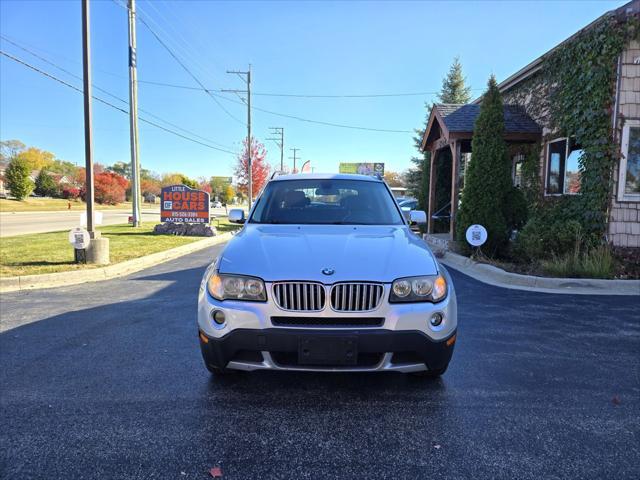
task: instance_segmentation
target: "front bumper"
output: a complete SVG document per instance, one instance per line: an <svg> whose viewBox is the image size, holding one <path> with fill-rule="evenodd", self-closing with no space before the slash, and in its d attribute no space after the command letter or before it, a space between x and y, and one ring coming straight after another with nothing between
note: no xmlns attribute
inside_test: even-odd
<svg viewBox="0 0 640 480"><path fill-rule="evenodd" d="M389 371L412 372L428 370L440 370L446 368L451 358L455 343L455 330L442 340L434 340L421 331L394 331L383 329L344 329L323 331L300 329L267 328L262 330L248 329L236 329L223 337L209 337L200 330L200 345L204 361L210 366L250 371L261 369L311 371L338 371L345 372L368 371ZM346 337L354 339L357 346L357 361L352 365L302 365L298 363L299 343L306 334L316 337L327 336L338 339Z"/></svg>

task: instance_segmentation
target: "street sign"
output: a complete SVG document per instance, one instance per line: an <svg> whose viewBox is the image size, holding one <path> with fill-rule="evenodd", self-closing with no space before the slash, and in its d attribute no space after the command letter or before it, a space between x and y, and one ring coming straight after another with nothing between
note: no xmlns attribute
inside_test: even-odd
<svg viewBox="0 0 640 480"><path fill-rule="evenodd" d="M101 225L103 220L103 213L99 211L94 211L94 225ZM83 227L87 225L87 216L86 212L82 212L80 216L80 226Z"/></svg>
<svg viewBox="0 0 640 480"><path fill-rule="evenodd" d="M88 248L90 241L90 236L88 231L80 227L76 227L70 231L68 237L69 241L75 249L84 249Z"/></svg>
<svg viewBox="0 0 640 480"><path fill-rule="evenodd" d="M339 173L350 173L368 175L375 175L384 176L384 163L339 163Z"/></svg>
<svg viewBox="0 0 640 480"><path fill-rule="evenodd" d="M475 224L468 227L466 231L466 239L469 244L475 247L479 247L485 243L488 235L486 230L483 226L478 224Z"/></svg>
<svg viewBox="0 0 640 480"><path fill-rule="evenodd" d="M200 190L196 190L184 185L175 185L162 188L161 193L161 222L188 223L204 223L208 224L210 221L210 198L209 193Z"/></svg>

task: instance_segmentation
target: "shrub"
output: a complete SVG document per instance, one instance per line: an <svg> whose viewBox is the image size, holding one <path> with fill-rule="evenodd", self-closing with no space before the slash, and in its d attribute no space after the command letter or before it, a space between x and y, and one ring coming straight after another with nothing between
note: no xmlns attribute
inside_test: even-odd
<svg viewBox="0 0 640 480"><path fill-rule="evenodd" d="M564 197L559 199L550 201L536 208L516 238L513 251L524 260L539 260L556 256L562 256L574 250L576 243L582 251L598 245L597 238L586 234L583 224L578 219L579 204L575 197Z"/></svg>
<svg viewBox="0 0 640 480"><path fill-rule="evenodd" d="M484 248L485 253L491 256L501 252L508 242L509 228L503 212L505 197L511 187L511 174L507 148L504 138L504 119L503 102L493 75L488 82L488 89L484 96L478 117L475 124L472 142L473 159L470 163L466 173L467 177L458 218L457 231L457 238L463 239L467 228L473 224L482 224L486 229L489 235Z"/></svg>
<svg viewBox="0 0 640 480"><path fill-rule="evenodd" d="M62 198L71 200L75 200L79 198L81 194L80 189L76 187L64 187L62 191Z"/></svg>
<svg viewBox="0 0 640 480"><path fill-rule="evenodd" d="M18 200L22 200L26 197L30 195L34 187L33 181L29 178L30 172L29 167L26 161L19 157L14 157L5 170L5 176L8 188L12 196Z"/></svg>
<svg viewBox="0 0 640 480"><path fill-rule="evenodd" d="M520 230L525 224L528 217L528 206L527 201L521 189L516 187L512 187L505 194L503 205L503 213L507 226L511 230Z"/></svg>

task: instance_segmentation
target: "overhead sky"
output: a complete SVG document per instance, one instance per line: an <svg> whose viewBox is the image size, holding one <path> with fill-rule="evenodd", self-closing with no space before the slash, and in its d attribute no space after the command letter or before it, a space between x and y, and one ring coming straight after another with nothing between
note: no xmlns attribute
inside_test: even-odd
<svg viewBox="0 0 640 480"><path fill-rule="evenodd" d="M290 148L297 147L302 161L310 160L316 171L336 172L339 162L385 162L387 170L402 171L410 166L410 159L415 153L411 131L424 123L425 103L435 100L432 94L362 98L312 98L269 96L263 94L353 95L437 92L454 56L459 55L474 96L480 94L492 72L501 81L605 12L622 5L624 1L444 2L233 2L137 0L139 15L208 89L243 89L243 81L225 70L246 70L250 62L253 70L253 134L267 146L269 163L279 167L280 150L269 138L269 127L285 127L285 162L291 166ZM58 158L84 164L82 95L3 56L0 61L0 139L15 139L53 152ZM139 83L140 116L205 144L236 153L246 133L246 107L235 94L217 93L218 104L204 91ZM81 1L44 1L0 0L1 35L71 73L81 76ZM94 85L120 98L128 100L127 15L123 0L91 1L91 36ZM193 177L232 174L234 155L195 143L141 122L140 127L140 156L143 167L159 172L179 171ZM140 80L198 88L198 84L167 52L144 24L138 23L138 75ZM94 100L94 136L95 160L103 164L130 160L128 115ZM2 39L1 50L81 88L81 81ZM317 121L400 132L380 132L320 125L266 113L256 108ZM93 94L127 110L127 104L95 89Z"/></svg>

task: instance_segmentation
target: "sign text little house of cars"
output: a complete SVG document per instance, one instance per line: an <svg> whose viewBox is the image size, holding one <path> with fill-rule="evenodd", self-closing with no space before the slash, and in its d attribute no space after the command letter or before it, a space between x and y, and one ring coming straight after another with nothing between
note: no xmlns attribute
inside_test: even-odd
<svg viewBox="0 0 640 480"><path fill-rule="evenodd" d="M175 185L162 188L161 193L162 202L161 205L161 222L189 223L204 223L208 224L210 220L210 198L208 193L200 190L192 189L184 185Z"/></svg>

